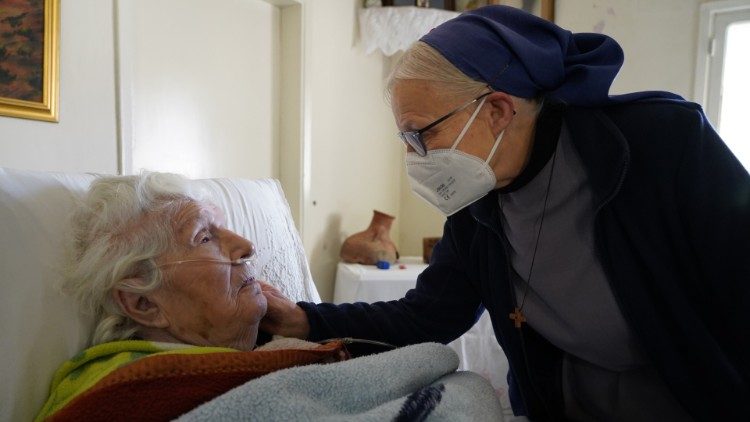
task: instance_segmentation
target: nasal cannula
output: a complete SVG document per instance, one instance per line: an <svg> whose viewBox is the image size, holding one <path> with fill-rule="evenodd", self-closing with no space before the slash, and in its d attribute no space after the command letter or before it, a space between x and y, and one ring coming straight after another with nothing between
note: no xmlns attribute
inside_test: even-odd
<svg viewBox="0 0 750 422"><path fill-rule="evenodd" d="M258 259L254 256L249 257L245 257L232 260L224 260L204 258L191 259L174 261L161 264L157 265L156 268L173 265L177 265L185 263L203 262L210 263L224 264L231 265L239 265L256 263Z"/></svg>

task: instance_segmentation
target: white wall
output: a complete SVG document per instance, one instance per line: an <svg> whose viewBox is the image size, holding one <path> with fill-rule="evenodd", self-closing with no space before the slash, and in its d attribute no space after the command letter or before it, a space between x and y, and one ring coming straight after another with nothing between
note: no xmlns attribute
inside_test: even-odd
<svg viewBox="0 0 750 422"><path fill-rule="evenodd" d="M401 177L400 190L400 207L399 211L400 221L399 243L401 255L416 256L423 256L423 238L428 237L441 237L443 232L443 227L445 220L443 214L438 211L416 195L411 191L405 169L405 166L401 166L400 173ZM403 162L403 156L399 159Z"/></svg>
<svg viewBox="0 0 750 422"><path fill-rule="evenodd" d="M122 0L117 3L134 13L120 18L118 35L128 54L120 58L120 64L132 68L129 90L133 115L123 124L126 129L131 125L132 138L142 140L132 151L133 171L143 167L159 170L175 171L198 177L218 176L279 177L278 141L279 124L278 101L279 9L263 1L227 0L212 2L207 0L167 1ZM0 116L0 166L39 170L114 173L118 171L117 117L116 111L114 2L110 0L66 0L61 2L60 69L60 107L59 124Z"/></svg>
<svg viewBox="0 0 750 422"><path fill-rule="evenodd" d="M574 32L597 32L612 36L622 47L625 53L625 62L611 89L611 93L619 93L655 89L671 91L679 94L688 99L692 98L698 24L701 0L556 0L556 23Z"/></svg>
<svg viewBox="0 0 750 422"><path fill-rule="evenodd" d="M241 0L223 0L219 2L208 0L130 0L121 3L120 26L121 65L123 69L124 107L130 107L130 122L124 121L123 125L132 125L132 132L122 140L132 148L132 171L143 169L175 172L191 177L278 177L279 114L278 110L279 76L280 13L278 8L265 2Z"/></svg>
<svg viewBox="0 0 750 422"><path fill-rule="evenodd" d="M306 35L310 37L310 91L311 109L310 193L306 207L304 237L314 279L323 300L331 300L340 248L345 237L366 228L375 209L397 216L391 235L394 240L398 239L399 209L399 169L401 165L400 146L395 136L396 130L392 115L383 98L383 84L387 69L383 56L378 53L367 56L357 42L357 12L362 0L317 0L306 2L307 12L305 23L310 30Z"/></svg>
<svg viewBox="0 0 750 422"><path fill-rule="evenodd" d="M303 31L303 5L297 4L281 8L280 61L280 67L279 118L280 122L279 141L279 179L282 185L296 225L301 232L303 194L305 194L303 176L304 172L305 146L309 136L303 132L305 116L305 96L302 91L305 74L302 62L304 46Z"/></svg>
<svg viewBox="0 0 750 422"><path fill-rule="evenodd" d="M688 99L692 98L693 83L700 0L556 0L556 24L575 32L600 32L611 36L619 42L625 53L625 64L612 86L611 94L645 90L668 90L679 94ZM411 255L421 255L421 237L441 236L444 217L411 193L404 171L402 172L401 189L401 206L399 214L401 218L400 243L403 253Z"/></svg>
<svg viewBox="0 0 750 422"><path fill-rule="evenodd" d="M115 173L117 168L116 119L115 111L113 27L112 2L99 0L64 0L60 6L60 91L59 124L0 116L0 166L24 169L58 171Z"/></svg>

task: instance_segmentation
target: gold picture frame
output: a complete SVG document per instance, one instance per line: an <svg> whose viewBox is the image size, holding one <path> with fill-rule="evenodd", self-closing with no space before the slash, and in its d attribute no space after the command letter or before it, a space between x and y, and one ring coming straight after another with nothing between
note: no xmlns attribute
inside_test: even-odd
<svg viewBox="0 0 750 422"><path fill-rule="evenodd" d="M474 8L489 5L506 5L519 8L543 18L554 23L555 0L453 0L454 6L454 10L463 11L469 8Z"/></svg>
<svg viewBox="0 0 750 422"><path fill-rule="evenodd" d="M519 8L543 18L554 23L555 15L555 0L442 0L438 1L432 0L364 0L364 7L383 6L413 6L431 8L429 7L462 12L484 6L491 5L506 5Z"/></svg>
<svg viewBox="0 0 750 422"><path fill-rule="evenodd" d="M54 122L58 122L59 80L59 0L27 0L23 1L5 1L0 9L0 115L21 118Z"/></svg>

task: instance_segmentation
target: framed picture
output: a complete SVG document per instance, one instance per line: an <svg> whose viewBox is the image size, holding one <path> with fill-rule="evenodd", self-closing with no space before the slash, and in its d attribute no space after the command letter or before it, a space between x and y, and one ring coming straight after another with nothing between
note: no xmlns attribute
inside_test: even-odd
<svg viewBox="0 0 750 422"><path fill-rule="evenodd" d="M463 11L487 5L505 5L520 8L524 10L548 20L554 23L554 0L455 0L455 10L459 11Z"/></svg>
<svg viewBox="0 0 750 422"><path fill-rule="evenodd" d="M59 73L58 69L59 43L59 0L0 0L0 115L22 118L58 122Z"/></svg>
<svg viewBox="0 0 750 422"><path fill-rule="evenodd" d="M426 7L439 9L452 10L456 10L455 5L455 0L379 0L381 1L376 0L377 3L382 6L409 6Z"/></svg>
<svg viewBox="0 0 750 422"><path fill-rule="evenodd" d="M550 21L554 23L554 0L365 0L365 7L376 6L410 6L427 7L457 11L461 12L488 5L506 5L520 8Z"/></svg>

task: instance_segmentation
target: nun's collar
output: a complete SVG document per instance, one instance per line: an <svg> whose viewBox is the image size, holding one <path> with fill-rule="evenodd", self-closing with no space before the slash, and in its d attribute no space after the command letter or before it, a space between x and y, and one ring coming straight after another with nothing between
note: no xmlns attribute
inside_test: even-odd
<svg viewBox="0 0 750 422"><path fill-rule="evenodd" d="M503 194L513 192L521 188L527 184L541 171L552 156L559 140L562 124L563 115L567 107L565 103L559 100L551 99L545 99L536 121L534 131L534 136L531 154L528 162L521 172L510 184L496 190L498 193Z"/></svg>

